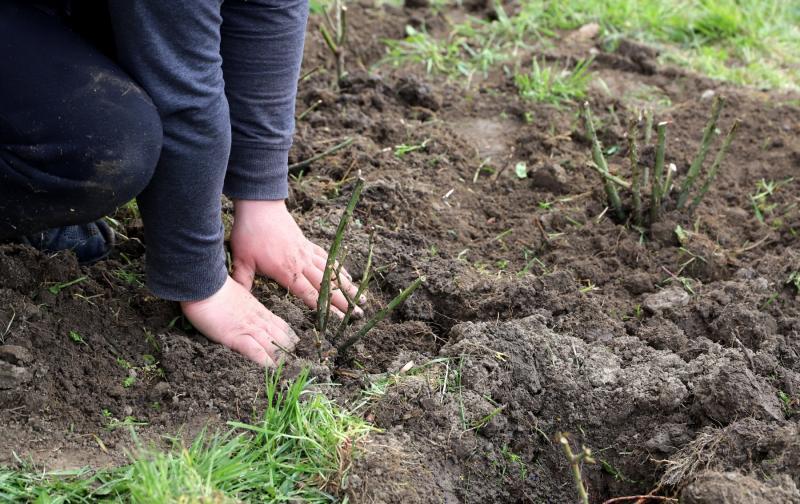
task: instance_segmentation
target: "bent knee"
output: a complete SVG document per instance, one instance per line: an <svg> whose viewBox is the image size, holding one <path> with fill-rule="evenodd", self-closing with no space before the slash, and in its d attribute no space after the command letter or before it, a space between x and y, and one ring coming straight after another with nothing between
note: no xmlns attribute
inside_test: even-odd
<svg viewBox="0 0 800 504"><path fill-rule="evenodd" d="M113 118L109 117L113 125L98 135L96 146L92 149L93 153L89 158L93 164L91 171L91 184L109 199L108 206L112 209L134 198L146 187L153 175L160 156L163 135L161 121L155 106L143 95L122 110L118 109Z"/></svg>

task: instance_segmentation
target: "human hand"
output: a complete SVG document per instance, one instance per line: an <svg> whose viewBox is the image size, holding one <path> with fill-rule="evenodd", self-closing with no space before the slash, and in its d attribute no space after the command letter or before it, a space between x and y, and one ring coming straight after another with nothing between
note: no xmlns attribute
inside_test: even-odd
<svg viewBox="0 0 800 504"><path fill-rule="evenodd" d="M235 200L235 217L230 239L233 263L233 278L247 289L251 288L256 272L272 279L301 299L309 307L316 309L320 289L328 255L326 251L306 238L287 209L283 201ZM352 300L357 293L357 287L353 285L350 275L342 268L340 277L341 286L334 288L338 283L332 277L331 300L331 311L341 318L348 307L347 299L340 289L344 289ZM363 316L362 308L355 306L354 315ZM361 305L365 301L363 297L356 302Z"/></svg>
<svg viewBox="0 0 800 504"><path fill-rule="evenodd" d="M222 288L210 297L200 301L180 302L184 314L194 327L208 338L241 354L262 366L274 367L278 359L278 350L291 351L299 339L286 322L272 313L257 300L249 291L229 276Z"/></svg>

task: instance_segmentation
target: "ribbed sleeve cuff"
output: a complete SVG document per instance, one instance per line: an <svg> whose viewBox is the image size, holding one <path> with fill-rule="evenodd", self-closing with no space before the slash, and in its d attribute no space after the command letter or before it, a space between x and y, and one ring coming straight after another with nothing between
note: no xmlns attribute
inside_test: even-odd
<svg viewBox="0 0 800 504"><path fill-rule="evenodd" d="M288 198L288 155L289 149L269 149L245 147L233 145L225 180L223 192L231 199L258 200L281 200Z"/></svg>
<svg viewBox="0 0 800 504"><path fill-rule="evenodd" d="M208 298L222 288L228 276L225 260L224 249L220 247L212 247L213 252L206 256L195 254L188 256L170 256L147 254L146 259L146 271L148 288L157 297L172 301L195 301Z"/></svg>

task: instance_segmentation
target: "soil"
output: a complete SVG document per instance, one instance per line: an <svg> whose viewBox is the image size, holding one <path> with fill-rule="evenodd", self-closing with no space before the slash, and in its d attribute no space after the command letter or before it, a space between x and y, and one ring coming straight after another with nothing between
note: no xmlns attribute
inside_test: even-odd
<svg viewBox="0 0 800 504"><path fill-rule="evenodd" d="M285 376L309 364L318 381L339 384L326 390L343 404L363 403L359 412L381 429L366 440L341 493L356 502L574 502L576 495L568 463L554 437L565 431L574 447L590 446L598 463L582 467L591 502L654 491L690 503L800 503L800 303L788 276L799 269L800 189L800 111L797 94L737 88L656 63L654 50L626 41L608 53L598 39L565 33L556 45L532 52L556 65L595 55L590 96L604 145L621 147L609 163L625 176L629 171L623 143L625 118L644 103L658 102L657 120L670 121L667 161L677 164L679 183L692 159L714 94L728 97L719 129L739 118L743 124L713 188L693 215L671 211L644 234L611 218L597 174L589 167L590 147L573 106L554 107L522 101L502 71L465 83L426 74L424 69L375 66L384 53L382 38L402 38L406 24L443 28L443 18L423 7L402 9L351 6L350 73L337 89L326 49L311 22L304 69L324 68L300 82L298 113L320 103L299 122L291 162L303 160L351 136L355 143L295 174L289 204L305 232L320 244L330 242L357 172L368 181L347 239L349 271L359 278L373 234L377 270L367 310L375 311L421 274L428 279L406 304L343 357L329 351L336 342L315 341L312 313L270 281L259 281L255 291L268 307L292 324L302 340ZM186 434L259 414L264 372L185 327L175 305L151 297L138 280L143 258L141 223L122 211L127 238L109 260L83 269L69 253L46 257L21 245L0 246L0 463L15 463L15 454L51 468L120 464L132 442L124 423L127 416L147 424L136 427L141 441L160 443L163 435ZM780 181L792 178L768 200L777 207L762 223L755 217L750 197L760 179ZM365 396L363 391L392 377L384 395ZM422 148L398 157L393 146L424 144ZM530 176L518 179L513 166L525 161ZM464 3L474 16L488 10L481 3ZM51 287L79 278L85 279L54 294ZM673 230L679 225L688 233L681 243ZM643 147L642 158L653 160L653 147ZM411 360L417 365L408 372L398 371Z"/></svg>

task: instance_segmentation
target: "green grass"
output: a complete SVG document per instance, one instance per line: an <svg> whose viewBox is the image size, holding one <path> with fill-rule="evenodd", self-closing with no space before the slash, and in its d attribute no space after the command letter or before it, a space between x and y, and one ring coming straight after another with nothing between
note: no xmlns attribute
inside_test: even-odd
<svg viewBox="0 0 800 504"><path fill-rule="evenodd" d="M565 102L573 102L586 96L586 92L590 77L588 71L591 61L582 60L577 63L574 68L560 68L539 64L538 60L534 58L532 64L532 69L526 73L517 73L514 78L519 94L525 99L552 104L557 106Z"/></svg>
<svg viewBox="0 0 800 504"><path fill-rule="evenodd" d="M657 45L663 49L662 60L691 68L710 77L748 85L770 88L800 88L800 3L787 0L678 0L670 2L659 0L566 0L555 2L540 0L523 0L518 11L512 16L497 6L497 19L491 22L472 18L451 25L448 33L437 38L422 30L409 29L405 40L387 40L388 52L385 61L395 65L410 63L423 64L427 70L455 77L471 77L478 72L484 73L510 61L539 42L557 43L555 36L559 30L572 30L592 22L598 23L606 46L612 51L621 36Z"/></svg>
<svg viewBox="0 0 800 504"><path fill-rule="evenodd" d="M339 487L348 470L353 447L371 429L366 423L342 409L324 396L307 391L309 380L305 371L283 391L278 384L279 376L276 372L267 381L268 407L259 421L252 424L230 422L231 432L213 434L203 433L187 446L176 438L172 450L164 451L143 448L133 451L129 465L110 470L94 471L88 469L47 473L25 464L17 468L0 468L0 503L32 502L51 503L74 502L201 503L254 502L334 502Z"/></svg>

